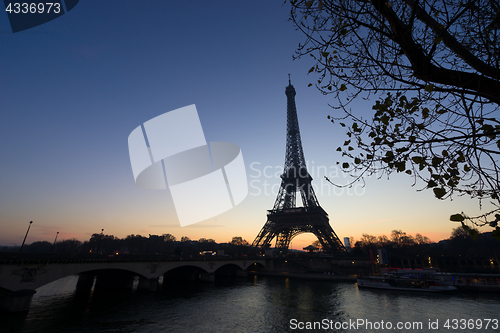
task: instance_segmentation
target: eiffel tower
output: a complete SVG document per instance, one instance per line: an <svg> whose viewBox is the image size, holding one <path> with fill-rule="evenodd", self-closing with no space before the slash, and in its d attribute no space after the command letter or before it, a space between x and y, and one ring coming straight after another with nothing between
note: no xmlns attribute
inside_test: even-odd
<svg viewBox="0 0 500 333"><path fill-rule="evenodd" d="M287 135L285 165L279 192L272 210L268 210L267 221L253 242L252 246L264 248L269 248L273 239L276 238L276 249L283 253L287 252L291 240L299 234L308 232L316 235L324 251L335 253L342 252L346 249L330 225L327 213L320 206L311 184L312 178L307 170L301 142L295 99L296 92L289 78L289 84L286 88L285 93L287 97ZM303 207L296 207L296 192L300 192Z"/></svg>

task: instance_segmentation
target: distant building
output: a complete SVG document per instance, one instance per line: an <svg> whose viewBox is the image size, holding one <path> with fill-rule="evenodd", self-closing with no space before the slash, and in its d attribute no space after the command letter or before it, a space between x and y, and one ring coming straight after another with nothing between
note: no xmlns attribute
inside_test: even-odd
<svg viewBox="0 0 500 333"><path fill-rule="evenodd" d="M344 237L344 245L348 253L349 251L350 253L350 249L351 249L349 237Z"/></svg>

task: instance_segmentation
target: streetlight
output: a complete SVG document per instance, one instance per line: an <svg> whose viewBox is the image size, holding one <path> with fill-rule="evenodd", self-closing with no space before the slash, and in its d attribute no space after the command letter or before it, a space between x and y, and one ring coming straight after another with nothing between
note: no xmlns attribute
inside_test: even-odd
<svg viewBox="0 0 500 333"><path fill-rule="evenodd" d="M149 244L151 236L151 234L149 234L149 237L147 242L147 246L146 253L149 253Z"/></svg>
<svg viewBox="0 0 500 333"><path fill-rule="evenodd" d="M56 236L52 247L51 252L53 252L54 247L59 233L58 231L56 234Z"/></svg>
<svg viewBox="0 0 500 333"><path fill-rule="evenodd" d="M27 231L25 236L21 247L19 253L21 253L27 237L28 233L30 229L30 227L33 222L34 221L30 221L29 224Z"/></svg>
<svg viewBox="0 0 500 333"><path fill-rule="evenodd" d="M102 228L101 233L99 240L98 245L96 252L97 253L99 253L99 249L101 241L103 234L103 232L104 228L103 230Z"/></svg>

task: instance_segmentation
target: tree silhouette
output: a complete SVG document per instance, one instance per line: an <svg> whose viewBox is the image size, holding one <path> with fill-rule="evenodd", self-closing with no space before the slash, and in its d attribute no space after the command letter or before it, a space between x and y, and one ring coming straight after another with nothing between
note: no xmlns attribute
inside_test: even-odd
<svg viewBox="0 0 500 333"><path fill-rule="evenodd" d="M245 240L241 238L243 237L239 236L234 236L236 237L233 237L230 243L230 244L235 245L242 245L247 246L250 244Z"/></svg>
<svg viewBox="0 0 500 333"><path fill-rule="evenodd" d="M292 21L306 36L305 42L299 45L295 58L311 55L314 63L309 72L317 74L316 87L325 94L332 94L336 101L335 108L343 112L328 118L346 128L348 137L342 146L336 149L349 159L341 165L354 176L353 183L373 174L380 176L399 172L409 174L422 189L431 189L438 199L445 199L457 194L477 199L480 205L485 198L494 204L485 215L471 217L463 213L451 215L450 220L480 226L488 224L495 228L494 235L500 238L499 190L500 121L496 117L500 104L500 6L498 0L469 0L459 1L437 0L400 0L396 1L376 0L290 0ZM374 98L373 113L368 115L360 110L351 110L351 102L362 98Z"/></svg>

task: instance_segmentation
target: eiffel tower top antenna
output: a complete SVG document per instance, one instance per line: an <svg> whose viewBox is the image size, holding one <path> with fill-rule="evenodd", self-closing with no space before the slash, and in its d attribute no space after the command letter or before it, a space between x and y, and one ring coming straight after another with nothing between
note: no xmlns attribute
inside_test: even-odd
<svg viewBox="0 0 500 333"><path fill-rule="evenodd" d="M289 81L289 85L291 86L290 72L288 75Z"/></svg>

